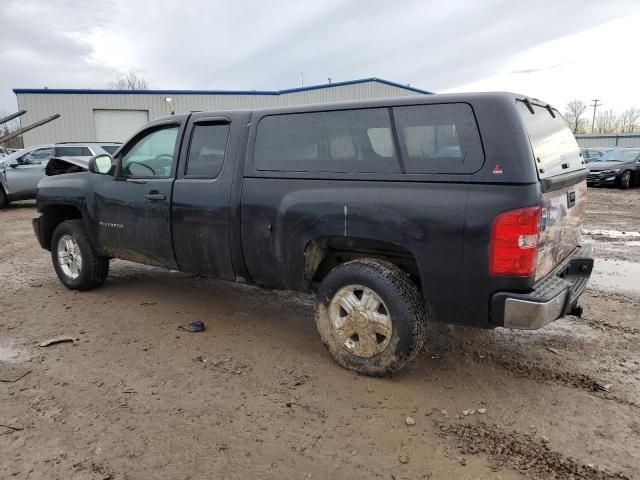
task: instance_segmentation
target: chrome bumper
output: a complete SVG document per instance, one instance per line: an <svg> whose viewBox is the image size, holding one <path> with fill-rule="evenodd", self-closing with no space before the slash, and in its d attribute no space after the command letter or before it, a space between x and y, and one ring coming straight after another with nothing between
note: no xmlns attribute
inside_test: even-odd
<svg viewBox="0 0 640 480"><path fill-rule="evenodd" d="M515 329L538 329L550 323L563 316L568 292L563 292L547 302L537 302L512 298L507 298L505 302L504 313L504 327Z"/></svg>
<svg viewBox="0 0 640 480"><path fill-rule="evenodd" d="M575 307L589 280L593 267L592 249L588 247L581 247L576 250L549 275L535 285L532 291L527 293L499 292L492 296L492 323L515 329L525 329L529 330L538 329L566 315Z"/></svg>

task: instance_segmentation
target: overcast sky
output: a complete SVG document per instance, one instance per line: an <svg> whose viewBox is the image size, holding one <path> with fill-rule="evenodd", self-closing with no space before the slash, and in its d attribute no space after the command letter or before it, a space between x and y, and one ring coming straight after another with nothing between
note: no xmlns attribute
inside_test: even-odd
<svg viewBox="0 0 640 480"><path fill-rule="evenodd" d="M640 107L640 63L637 54L640 41L640 1L636 0L476 0L459 1L441 0L351 0L281 1L153 0L0 0L0 111L12 112L18 108L12 88L102 88L130 69L142 75L154 89L282 89L300 86L303 71L305 85L326 83L328 77L340 81L374 76L436 92L506 90L532 95L561 107L571 98L602 99L606 108Z"/></svg>

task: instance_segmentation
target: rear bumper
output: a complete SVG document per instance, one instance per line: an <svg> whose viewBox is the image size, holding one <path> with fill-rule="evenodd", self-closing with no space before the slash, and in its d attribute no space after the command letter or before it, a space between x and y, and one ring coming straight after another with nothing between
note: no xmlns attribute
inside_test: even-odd
<svg viewBox="0 0 640 480"><path fill-rule="evenodd" d="M492 323L515 329L538 329L568 314L577 303L580 296L586 287L592 271L594 262L591 247L579 247L549 275L535 285L533 291L526 293L500 292L493 295L491 300L492 312Z"/></svg>

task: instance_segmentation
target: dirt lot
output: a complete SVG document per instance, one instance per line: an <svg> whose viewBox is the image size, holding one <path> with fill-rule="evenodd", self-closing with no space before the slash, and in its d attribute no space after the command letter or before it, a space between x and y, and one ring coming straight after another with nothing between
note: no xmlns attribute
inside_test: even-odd
<svg viewBox="0 0 640 480"><path fill-rule="evenodd" d="M431 325L427 352L394 378L374 379L357 376L334 365L315 333L311 297L284 292L273 292L115 261L105 287L86 293L70 292L56 280L47 251L40 250L31 231L32 203L19 204L0 213L0 378L29 374L12 382L0 382L0 478L41 479L381 478L385 479L488 478L640 478L640 190L591 189L585 240L596 247L598 258L593 284L583 297L584 318L565 318L537 332L485 331ZM38 342L64 333L80 338L77 347L68 342L40 349ZM197 334L176 331L177 324L204 319L208 330ZM598 390L596 385L610 384L609 392ZM409 415L415 419L413 427L404 423Z"/></svg>

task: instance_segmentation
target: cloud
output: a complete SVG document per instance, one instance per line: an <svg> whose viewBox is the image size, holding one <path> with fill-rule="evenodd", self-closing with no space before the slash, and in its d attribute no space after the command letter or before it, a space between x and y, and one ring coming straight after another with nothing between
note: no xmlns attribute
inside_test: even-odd
<svg viewBox="0 0 640 480"><path fill-rule="evenodd" d="M153 88L230 89L280 89L298 86L303 71L306 84L323 83L330 77L335 81L376 76L430 90L440 91L475 82L507 69L520 52L592 28L640 9L636 1L603 2L596 0L517 2L510 0L493 0L452 2L444 0L391 2L384 0L325 0L321 2L192 0L187 2L160 0L102 0L98 3L75 0L3 0L0 4L0 57L4 65L0 77L0 110L16 110L12 87L41 87L100 88L130 69L141 73ZM534 65L516 69L520 75L558 67L558 60L549 58Z"/></svg>
<svg viewBox="0 0 640 480"><path fill-rule="evenodd" d="M528 74L547 71L557 69L566 65L570 65L576 62L563 62L541 67L521 69L517 70L513 70L508 73L521 74Z"/></svg>

